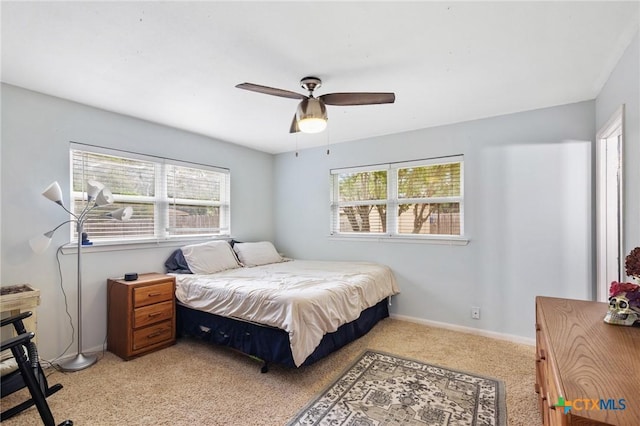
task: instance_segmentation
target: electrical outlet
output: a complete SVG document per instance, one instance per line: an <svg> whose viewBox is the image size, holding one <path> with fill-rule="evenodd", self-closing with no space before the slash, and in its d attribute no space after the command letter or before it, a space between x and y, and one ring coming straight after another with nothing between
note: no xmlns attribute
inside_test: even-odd
<svg viewBox="0 0 640 426"><path fill-rule="evenodd" d="M472 307L471 310L471 318L479 320L480 318L480 307Z"/></svg>

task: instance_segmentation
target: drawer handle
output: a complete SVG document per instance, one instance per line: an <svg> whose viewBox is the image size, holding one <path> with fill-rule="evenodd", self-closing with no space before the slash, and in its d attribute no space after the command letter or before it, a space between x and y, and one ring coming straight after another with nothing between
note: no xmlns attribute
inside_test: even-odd
<svg viewBox="0 0 640 426"><path fill-rule="evenodd" d="M540 349L540 360L546 360L546 355L544 349Z"/></svg>
<svg viewBox="0 0 640 426"><path fill-rule="evenodd" d="M154 317L158 316L162 314L162 312L156 312L152 313L150 313L149 312L148 317Z"/></svg>
<svg viewBox="0 0 640 426"><path fill-rule="evenodd" d="M156 293L150 293L149 292L148 297L156 297L162 295L162 293L158 293L160 292Z"/></svg>
<svg viewBox="0 0 640 426"><path fill-rule="evenodd" d="M156 332L155 332L148 335L147 338L153 338L161 335L169 331L167 330L161 330Z"/></svg>

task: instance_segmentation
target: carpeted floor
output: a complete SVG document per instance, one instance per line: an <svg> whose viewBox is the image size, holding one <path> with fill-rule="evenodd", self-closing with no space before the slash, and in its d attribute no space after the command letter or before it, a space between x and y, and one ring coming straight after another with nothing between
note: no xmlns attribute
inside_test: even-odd
<svg viewBox="0 0 640 426"><path fill-rule="evenodd" d="M57 421L72 419L76 426L135 425L283 425L328 385L367 348L456 369L488 376L504 381L506 386L508 425L529 425L541 424L534 389L534 347L528 346L391 319L386 319L377 325L370 333L314 365L297 369L289 369L273 365L268 374L260 374L259 363L235 352L188 339L179 339L175 346L126 362L107 351L97 364L85 370L72 373L53 372L49 377L49 384L61 383L65 388L47 399ZM2 424L6 426L41 424L36 409L32 408ZM14 394L2 400L3 409L17 400Z"/></svg>

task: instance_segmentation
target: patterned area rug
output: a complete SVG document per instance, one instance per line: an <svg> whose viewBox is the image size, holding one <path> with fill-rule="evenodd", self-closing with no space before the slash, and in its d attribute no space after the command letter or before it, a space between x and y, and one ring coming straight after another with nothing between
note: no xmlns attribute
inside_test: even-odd
<svg viewBox="0 0 640 426"><path fill-rule="evenodd" d="M503 383L498 380L444 368L384 353L365 351L357 361L335 382L298 414L288 425L342 425L346 426L431 425L491 425L506 426L506 403Z"/></svg>

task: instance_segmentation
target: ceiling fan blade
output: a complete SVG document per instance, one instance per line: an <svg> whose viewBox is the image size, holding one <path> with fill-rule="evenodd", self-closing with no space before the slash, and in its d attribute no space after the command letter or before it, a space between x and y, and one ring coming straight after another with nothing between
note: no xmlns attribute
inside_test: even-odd
<svg viewBox="0 0 640 426"><path fill-rule="evenodd" d="M327 106L328 105L347 106L352 105L364 105L377 104L394 103L395 99L395 93L376 93L356 92L354 93L332 93L319 96Z"/></svg>
<svg viewBox="0 0 640 426"><path fill-rule="evenodd" d="M252 91L265 94L282 97L294 99L304 99L308 97L305 95L290 91L286 90L269 87L245 82L237 85L234 87L238 88Z"/></svg>
<svg viewBox="0 0 640 426"><path fill-rule="evenodd" d="M294 114L293 120L291 124L289 133L296 133L300 132L300 130L297 121L297 114Z"/></svg>

